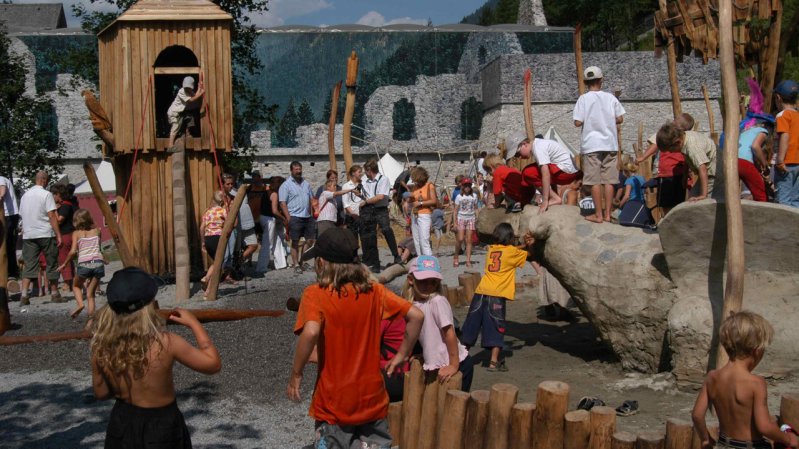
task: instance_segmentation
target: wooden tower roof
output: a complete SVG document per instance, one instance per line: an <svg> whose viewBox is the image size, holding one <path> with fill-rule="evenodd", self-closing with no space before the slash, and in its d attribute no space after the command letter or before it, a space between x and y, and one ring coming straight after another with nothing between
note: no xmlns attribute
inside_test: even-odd
<svg viewBox="0 0 799 449"><path fill-rule="evenodd" d="M140 0L99 33L100 35L113 28L120 22L169 21L177 21L232 20L232 16L209 0Z"/></svg>

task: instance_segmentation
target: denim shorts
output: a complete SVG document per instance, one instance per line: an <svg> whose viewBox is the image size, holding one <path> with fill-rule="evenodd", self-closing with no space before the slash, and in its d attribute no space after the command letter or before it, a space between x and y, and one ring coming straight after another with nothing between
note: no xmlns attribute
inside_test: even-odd
<svg viewBox="0 0 799 449"><path fill-rule="evenodd" d="M89 279L93 278L102 279L105 275L104 265L103 261L94 261L90 262L86 262L78 263L77 268L77 276L85 279Z"/></svg>
<svg viewBox="0 0 799 449"><path fill-rule="evenodd" d="M483 348L504 347L504 336L506 328L505 318L506 312L506 298L479 294L474 294L467 316L461 329L461 342L466 346L471 347L475 345L478 335L481 334L481 345Z"/></svg>
<svg viewBox="0 0 799 449"><path fill-rule="evenodd" d="M316 237L316 220L311 217L291 217L289 223L289 233L291 241L298 241L302 236L307 240L314 240Z"/></svg>

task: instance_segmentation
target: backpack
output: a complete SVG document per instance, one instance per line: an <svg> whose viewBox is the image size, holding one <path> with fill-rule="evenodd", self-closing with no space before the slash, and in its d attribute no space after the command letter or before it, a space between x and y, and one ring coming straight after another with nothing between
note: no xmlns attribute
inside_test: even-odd
<svg viewBox="0 0 799 449"><path fill-rule="evenodd" d="M649 210L644 202L637 200L628 200L620 212L618 220L620 225L625 226L648 228L654 224L654 221ZM635 177L633 181L638 189L643 191L640 181Z"/></svg>

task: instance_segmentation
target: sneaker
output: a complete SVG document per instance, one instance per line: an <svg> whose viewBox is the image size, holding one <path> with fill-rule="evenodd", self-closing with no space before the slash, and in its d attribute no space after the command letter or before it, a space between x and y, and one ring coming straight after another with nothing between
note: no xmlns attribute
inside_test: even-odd
<svg viewBox="0 0 799 449"><path fill-rule="evenodd" d="M313 269L313 268L308 262L302 264L302 269L305 271L312 271Z"/></svg>
<svg viewBox="0 0 799 449"><path fill-rule="evenodd" d="M20 304L21 306L25 306L30 305L30 300L28 296L22 296L20 299Z"/></svg>
<svg viewBox="0 0 799 449"><path fill-rule="evenodd" d="M511 209L510 208L510 212L514 213L523 211L522 210L522 207L520 203L515 203Z"/></svg>
<svg viewBox="0 0 799 449"><path fill-rule="evenodd" d="M302 266L298 265L294 267L294 270L295 274L301 274L303 273L303 269Z"/></svg>
<svg viewBox="0 0 799 449"><path fill-rule="evenodd" d="M489 367L488 365L487 371L492 372L507 372L509 368L507 368L504 360L500 360L499 362L489 362Z"/></svg>

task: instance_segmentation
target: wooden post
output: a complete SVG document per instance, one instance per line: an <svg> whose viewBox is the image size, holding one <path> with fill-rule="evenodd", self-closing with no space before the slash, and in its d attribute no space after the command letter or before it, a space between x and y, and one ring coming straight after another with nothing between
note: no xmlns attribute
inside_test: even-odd
<svg viewBox="0 0 799 449"><path fill-rule="evenodd" d="M345 164L345 169L347 173L353 164L351 142L351 131L352 123L355 107L357 76L359 61L355 51L352 51L351 55L347 63L347 72L346 85L347 89L345 113L343 124L343 153Z"/></svg>
<svg viewBox="0 0 799 449"><path fill-rule="evenodd" d="M701 441L698 434L694 428L692 435L692 440L691 449L702 449ZM712 438L716 441L718 441L718 425L716 424L709 425L708 426L708 432Z"/></svg>
<svg viewBox="0 0 799 449"><path fill-rule="evenodd" d="M486 390L478 390L471 392L467 407L466 421L464 435L464 449L482 449L483 445L484 435L487 423L489 406L490 392Z"/></svg>
<svg viewBox="0 0 799 449"><path fill-rule="evenodd" d="M403 427L402 439L403 449L418 449L420 422L422 411L425 382L424 373L421 363L417 360L412 360L409 374L409 381L404 392L403 402L405 403L406 411L402 421Z"/></svg>
<svg viewBox="0 0 799 449"><path fill-rule="evenodd" d="M410 371L406 371L403 376L403 391L402 412L402 427L401 427L398 435L393 437L397 442L397 446L404 447L404 426L405 420L408 415L408 408L409 400L407 400L407 395L410 390Z"/></svg>
<svg viewBox="0 0 799 449"><path fill-rule="evenodd" d="M764 91L764 112L771 113L773 97L771 93L775 85L780 48L781 27L783 15L783 1L772 2L774 15L774 18L769 29L768 44L761 52L762 57L761 60L761 75L760 86L763 93Z"/></svg>
<svg viewBox="0 0 799 449"><path fill-rule="evenodd" d="M171 156L172 167L173 215L175 262L175 272L176 280L175 299L178 303L190 299L190 257L188 235L188 226L186 202L185 175L185 148L186 134L174 145L176 150Z"/></svg>
<svg viewBox="0 0 799 449"><path fill-rule="evenodd" d="M589 443L589 449L610 449L612 436L615 432L616 416L615 411L612 407L596 406L590 410L591 433Z"/></svg>
<svg viewBox="0 0 799 449"><path fill-rule="evenodd" d="M533 418L536 408L535 403L517 403L511 409L509 437L509 449L529 449L533 441Z"/></svg>
<svg viewBox="0 0 799 449"><path fill-rule="evenodd" d="M692 423L684 420L669 418L666 423L666 428L665 449L691 449L693 428Z"/></svg>
<svg viewBox="0 0 799 449"><path fill-rule="evenodd" d="M668 35L663 37L667 40L666 53L667 51L667 65L672 101L673 115L675 118L682 113L676 64L677 64L674 37L670 29ZM666 4L666 0L659 0L659 6L663 16L664 20L668 19L668 12Z"/></svg>
<svg viewBox="0 0 799 449"><path fill-rule="evenodd" d="M533 449L562 449L564 442L564 416L568 410L569 388L567 383L556 381L545 381L538 384L536 400L536 410L533 427L535 435Z"/></svg>
<svg viewBox="0 0 799 449"><path fill-rule="evenodd" d="M727 275L721 321L727 318L730 314L741 310L743 298L745 261L744 260L744 242L742 212L739 181L737 148L739 135L738 125L740 120L737 101L738 93L732 32L732 0L720 0L719 5L719 52L724 102L724 126L725 140L723 152L724 183L727 229ZM726 364L728 357L721 345L717 344L716 368Z"/></svg>
<svg viewBox="0 0 799 449"><path fill-rule="evenodd" d="M228 240L236 221L240 207L250 186L248 183L240 186L235 197L230 206L219 240L213 263L214 271L214 275L208 279L208 286L206 292L206 299L210 301L217 299L217 294L223 260Z"/></svg>
<svg viewBox="0 0 799 449"><path fill-rule="evenodd" d="M99 207L117 249L124 267L133 266L137 266L138 262L130 251L125 241L118 224L103 192L91 162L87 161L83 165L85 174Z"/></svg>
<svg viewBox="0 0 799 449"><path fill-rule="evenodd" d="M457 302L460 306L461 305L467 304L466 296L464 287L460 286L458 286L457 288L456 286Z"/></svg>
<svg viewBox="0 0 799 449"><path fill-rule="evenodd" d="M633 434L628 432L621 431L613 434L611 444L611 449L635 449L637 437Z"/></svg>
<svg viewBox="0 0 799 449"><path fill-rule="evenodd" d="M443 420L439 429L438 440L438 449L462 449L465 432L466 416L468 401L469 403L470 394L459 390L448 390L446 394L445 405L446 413L443 414Z"/></svg>
<svg viewBox="0 0 799 449"><path fill-rule="evenodd" d="M440 385L438 393L438 401L436 425L435 429L437 435L441 427L445 416L448 412L445 406L446 399L448 391L461 390L462 384L462 372L456 372L448 381Z"/></svg>
<svg viewBox="0 0 799 449"><path fill-rule="evenodd" d="M335 86L333 90L332 97L331 111L329 119L328 145L329 155L330 169L337 171L337 164L335 152L335 128L337 117L338 105L342 83L340 80Z"/></svg>
<svg viewBox="0 0 799 449"><path fill-rule="evenodd" d="M718 143L718 137L716 133L715 126L715 118L710 101L707 87L703 82L702 87L702 91L707 112L708 116L709 130L711 137L716 136L715 139L717 145Z"/></svg>
<svg viewBox="0 0 799 449"><path fill-rule="evenodd" d="M580 96L585 93L585 86L584 81L582 52L581 41L581 25L579 22L575 27L573 39L573 43L575 56L575 61L577 76L578 91Z"/></svg>
<svg viewBox="0 0 799 449"><path fill-rule="evenodd" d="M583 449L589 446L591 429L590 420L590 413L585 410L574 410L566 413L564 417L564 449Z"/></svg>
<svg viewBox="0 0 799 449"><path fill-rule="evenodd" d="M470 273L465 273L458 276L458 280L460 285L464 290L464 296L463 301L460 305L468 305L474 293L476 286L474 282L474 276Z"/></svg>
<svg viewBox="0 0 799 449"><path fill-rule="evenodd" d="M799 393L787 393L782 396L780 406L780 420L782 424L789 424L795 429L799 428Z"/></svg>
<svg viewBox="0 0 799 449"><path fill-rule="evenodd" d="M8 305L8 293L7 289L8 281L8 262L6 246L7 242L4 207L0 203L0 336L4 335L11 326L11 317Z"/></svg>
<svg viewBox="0 0 799 449"><path fill-rule="evenodd" d="M643 432L638 435L636 443L636 449L664 449L665 445L665 439L663 434L658 432Z"/></svg>
<svg viewBox="0 0 799 449"><path fill-rule="evenodd" d="M523 79L524 92L523 99L523 111L526 134L531 146L531 162L535 161L534 151L533 153L535 135L533 121L531 101L532 97L532 81L531 68L526 68ZM512 152L515 149L511 149Z"/></svg>
<svg viewBox="0 0 799 449"><path fill-rule="evenodd" d="M513 385L505 383L499 383L492 386L490 393L488 408L488 417L486 425L485 436L483 444L483 449L508 449L508 437L510 417L511 411L516 402L518 395L518 388Z"/></svg>
<svg viewBox="0 0 799 449"><path fill-rule="evenodd" d="M392 447L396 446L400 446L400 438L402 426L402 419L403 403L401 402L394 402L389 404L388 414L387 419L389 428L389 432L392 437Z"/></svg>
<svg viewBox="0 0 799 449"><path fill-rule="evenodd" d="M436 439L438 431L437 426L438 408L439 382L437 376L437 371L426 371L424 374L424 388L418 438L419 440L418 449L435 449L436 445Z"/></svg>
<svg viewBox="0 0 799 449"><path fill-rule="evenodd" d="M474 279L474 281L475 289L476 289L482 279L482 274L478 272L473 272L471 273ZM472 298L471 297L466 299L469 301L471 301Z"/></svg>
<svg viewBox="0 0 799 449"><path fill-rule="evenodd" d="M617 130L617 168L620 172L623 167L623 158L622 135L622 128L621 124L616 124ZM623 92L617 88L614 92L614 95L618 100Z"/></svg>
<svg viewBox="0 0 799 449"><path fill-rule="evenodd" d="M448 286L444 285L444 292L451 307L456 307L459 305L458 302L457 292L456 288L452 286Z"/></svg>

